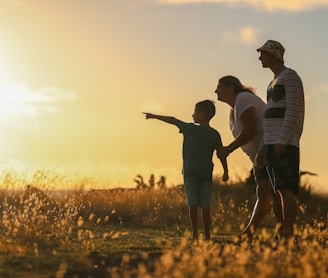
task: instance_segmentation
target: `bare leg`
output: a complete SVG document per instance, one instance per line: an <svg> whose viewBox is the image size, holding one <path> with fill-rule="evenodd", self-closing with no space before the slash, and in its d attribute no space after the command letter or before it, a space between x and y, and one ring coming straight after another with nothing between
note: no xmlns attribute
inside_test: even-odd
<svg viewBox="0 0 328 278"><path fill-rule="evenodd" d="M293 237L295 233L294 229L296 228L298 207L296 198L294 194L291 190L283 190L281 191L283 203L282 205L284 220L283 218L282 230L281 236L286 239Z"/></svg>
<svg viewBox="0 0 328 278"><path fill-rule="evenodd" d="M282 227L284 219L283 202L282 195L279 190L277 192L273 194L273 209L276 219L276 227L274 237L275 239L279 239L281 236L282 231Z"/></svg>
<svg viewBox="0 0 328 278"><path fill-rule="evenodd" d="M255 230L266 215L270 212L271 206L271 202L272 198L273 190L270 183L268 179L264 178L266 179L257 179L257 190L256 188L257 199L253 209L252 215L250 220L246 227L241 234L242 235L247 235L249 239L252 239L253 233L254 235Z"/></svg>
<svg viewBox="0 0 328 278"><path fill-rule="evenodd" d="M204 240L210 240L210 208L202 208L202 219L204 231Z"/></svg>
<svg viewBox="0 0 328 278"><path fill-rule="evenodd" d="M192 231L192 239L198 239L198 206L189 206L189 215Z"/></svg>

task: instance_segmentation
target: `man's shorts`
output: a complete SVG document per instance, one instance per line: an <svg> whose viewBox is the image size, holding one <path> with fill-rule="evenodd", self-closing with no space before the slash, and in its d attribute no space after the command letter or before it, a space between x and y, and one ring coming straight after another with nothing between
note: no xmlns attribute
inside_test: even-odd
<svg viewBox="0 0 328 278"><path fill-rule="evenodd" d="M213 184L211 180L195 179L197 178L188 177L184 177L184 187L186 195L186 202L187 206L198 206L202 208L209 208L211 203L212 196L213 190Z"/></svg>
<svg viewBox="0 0 328 278"><path fill-rule="evenodd" d="M297 195L299 188L299 183L300 175L299 171L300 155L299 148L291 145L287 145L283 154L279 158L275 154L275 145L266 145L266 156L267 168L269 175L270 180L274 190L292 190L295 196Z"/></svg>
<svg viewBox="0 0 328 278"><path fill-rule="evenodd" d="M253 165L253 172L255 180L255 181L258 180L263 179L267 179L269 178L267 170L265 166L262 168L256 167L258 166Z"/></svg>

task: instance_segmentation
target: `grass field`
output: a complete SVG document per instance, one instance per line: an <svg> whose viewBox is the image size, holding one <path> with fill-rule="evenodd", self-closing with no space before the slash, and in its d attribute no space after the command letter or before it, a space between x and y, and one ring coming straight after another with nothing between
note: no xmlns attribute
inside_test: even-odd
<svg viewBox="0 0 328 278"><path fill-rule="evenodd" d="M255 186L242 181L229 185L223 185L216 181L212 209L212 241L187 241L190 234L184 193L181 185L167 188L163 182L157 184L152 177L148 184L138 182L138 189L84 190L82 181L72 181L71 188L65 195L60 195L52 189L63 182L62 178L52 176L46 172L38 172L23 190L19 190L26 181L12 173L7 173L1 180L3 189L0 194L1 227L0 232L0 277L159 277L328 277L328 244L327 218L328 212L327 197L313 193L309 184L303 182L299 196L298 242L278 243L272 239L274 224L274 219L272 214L265 219L251 244L237 241L236 236L248 221L255 201Z"/></svg>

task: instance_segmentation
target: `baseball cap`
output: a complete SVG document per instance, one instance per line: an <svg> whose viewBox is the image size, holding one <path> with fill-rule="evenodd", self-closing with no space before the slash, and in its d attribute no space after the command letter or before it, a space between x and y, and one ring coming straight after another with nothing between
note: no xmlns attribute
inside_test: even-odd
<svg viewBox="0 0 328 278"><path fill-rule="evenodd" d="M267 40L265 44L261 47L257 49L258 53L260 51L265 51L270 53L283 63L284 61L283 57L285 50L281 43L278 42L274 40Z"/></svg>

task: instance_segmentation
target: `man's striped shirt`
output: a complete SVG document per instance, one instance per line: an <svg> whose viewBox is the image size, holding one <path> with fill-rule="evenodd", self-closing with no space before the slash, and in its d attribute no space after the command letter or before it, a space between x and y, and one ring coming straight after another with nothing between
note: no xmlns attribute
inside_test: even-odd
<svg viewBox="0 0 328 278"><path fill-rule="evenodd" d="M304 116L304 94L302 82L300 78L296 72L290 68L286 68L270 82L267 91L267 102L263 124L264 124L264 144L276 144L293 145L299 147L300 138L303 130Z"/></svg>

